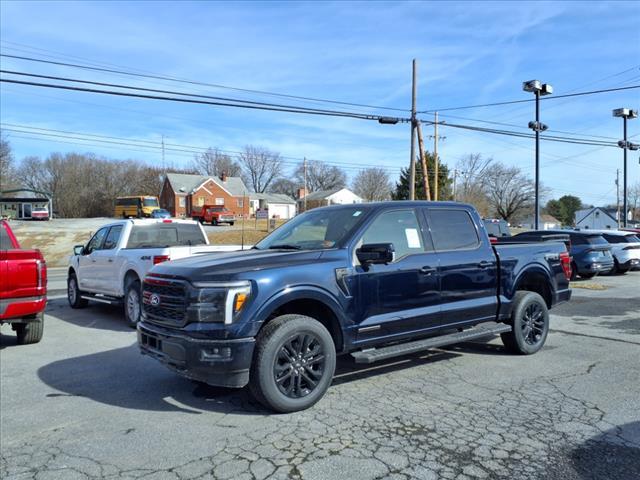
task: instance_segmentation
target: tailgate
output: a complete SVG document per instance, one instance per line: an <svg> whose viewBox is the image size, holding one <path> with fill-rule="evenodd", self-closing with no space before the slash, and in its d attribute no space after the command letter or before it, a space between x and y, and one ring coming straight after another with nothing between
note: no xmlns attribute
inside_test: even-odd
<svg viewBox="0 0 640 480"><path fill-rule="evenodd" d="M171 247L165 249L171 260L175 260L192 256L199 255L222 252L238 251L243 249L241 245L204 245L200 246L189 247L189 246ZM244 250L251 248L251 245L245 245Z"/></svg>
<svg viewBox="0 0 640 480"><path fill-rule="evenodd" d="M3 280L0 284L0 299L46 295L46 277L41 274L41 270L46 268L44 260L39 251L33 250L5 250L0 252L0 267Z"/></svg>

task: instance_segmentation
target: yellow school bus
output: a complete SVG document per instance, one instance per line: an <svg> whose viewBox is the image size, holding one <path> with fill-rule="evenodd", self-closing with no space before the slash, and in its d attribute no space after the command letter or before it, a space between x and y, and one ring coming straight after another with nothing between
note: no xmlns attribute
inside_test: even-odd
<svg viewBox="0 0 640 480"><path fill-rule="evenodd" d="M160 208L159 205L158 198L154 196L128 196L126 197L118 197L116 200L114 216L124 218L135 217L139 218L146 217L150 217L152 212L156 209Z"/></svg>

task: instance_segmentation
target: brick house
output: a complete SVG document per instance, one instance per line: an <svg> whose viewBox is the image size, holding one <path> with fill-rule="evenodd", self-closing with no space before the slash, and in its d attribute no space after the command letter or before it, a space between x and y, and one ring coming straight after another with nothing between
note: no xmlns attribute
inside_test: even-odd
<svg viewBox="0 0 640 480"><path fill-rule="evenodd" d="M248 217L250 204L248 190L240 177L228 177L224 174L220 177L185 174L168 173L165 177L160 195L160 206L169 211L173 217L190 217L193 207L205 205L223 205L238 216Z"/></svg>

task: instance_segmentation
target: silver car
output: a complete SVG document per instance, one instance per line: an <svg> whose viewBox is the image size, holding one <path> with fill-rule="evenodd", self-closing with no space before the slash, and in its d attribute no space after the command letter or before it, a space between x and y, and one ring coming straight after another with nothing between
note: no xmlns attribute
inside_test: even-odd
<svg viewBox="0 0 640 480"><path fill-rule="evenodd" d="M640 268L640 238L633 232L614 230L602 230L598 232L608 241L612 248L612 252L614 259L614 267L612 272L617 273L625 273L632 269Z"/></svg>

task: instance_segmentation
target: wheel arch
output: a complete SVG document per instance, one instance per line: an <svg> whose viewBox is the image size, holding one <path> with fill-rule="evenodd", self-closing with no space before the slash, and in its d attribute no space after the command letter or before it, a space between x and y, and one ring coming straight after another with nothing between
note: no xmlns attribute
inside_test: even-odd
<svg viewBox="0 0 640 480"><path fill-rule="evenodd" d="M545 301L548 308L552 308L553 301L552 280L548 273L543 268L533 267L523 271L515 281L514 294L518 291L530 291L539 294Z"/></svg>
<svg viewBox="0 0 640 480"><path fill-rule="evenodd" d="M312 317L325 326L331 335L338 353L342 352L345 347L345 340L342 327L344 323L340 310L340 305L327 293L317 290L304 290L282 292L274 297L266 306L261 309L257 316L261 329L273 319L286 314L297 314Z"/></svg>

